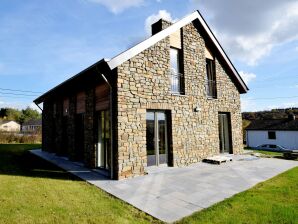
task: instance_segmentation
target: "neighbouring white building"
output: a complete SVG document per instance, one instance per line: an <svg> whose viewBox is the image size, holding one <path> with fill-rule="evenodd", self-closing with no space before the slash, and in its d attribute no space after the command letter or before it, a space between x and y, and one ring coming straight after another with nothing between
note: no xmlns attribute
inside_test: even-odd
<svg viewBox="0 0 298 224"><path fill-rule="evenodd" d="M19 132L20 130L20 124L17 123L17 122L9 120L2 120L4 121L0 121L0 131L13 132Z"/></svg>
<svg viewBox="0 0 298 224"><path fill-rule="evenodd" d="M41 119L38 119L34 120L30 120L23 123L21 128L22 132L36 132L41 130L42 125L42 121Z"/></svg>
<svg viewBox="0 0 298 224"><path fill-rule="evenodd" d="M298 149L298 119L295 119L295 115L291 115L288 119L270 120L256 120L252 121L250 125L246 129L246 139L248 147L255 147L264 144L270 144L279 145L289 149Z"/></svg>

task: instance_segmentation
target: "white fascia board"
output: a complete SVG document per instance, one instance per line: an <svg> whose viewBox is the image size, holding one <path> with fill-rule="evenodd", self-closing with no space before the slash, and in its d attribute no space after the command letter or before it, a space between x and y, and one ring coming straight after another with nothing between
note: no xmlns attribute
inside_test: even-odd
<svg viewBox="0 0 298 224"><path fill-rule="evenodd" d="M218 41L205 21L199 12L197 10L191 14L187 16L165 29L152 36L144 41L125 51L116 56L110 60L105 60L111 70L112 70L133 57L170 35L179 29L190 23L196 19L198 19L201 24L216 47L230 68L237 80L243 88L244 92L248 92L248 88L235 68L226 54Z"/></svg>
<svg viewBox="0 0 298 224"><path fill-rule="evenodd" d="M198 19L205 30L212 41L215 45L216 47L219 51L222 56L227 63L230 68L241 85L246 92L248 91L248 88L235 68L228 57L220 44L205 21L202 16L198 13L199 14Z"/></svg>
<svg viewBox="0 0 298 224"><path fill-rule="evenodd" d="M173 33L177 30L186 25L190 23L194 20L198 18L199 14L196 10L195 12L185 17L179 21L175 23L169 27L161 31L142 42L127 50L111 59L111 60L107 62L111 70L115 68L136 55L140 53L144 50L150 47L159 41L165 38Z"/></svg>

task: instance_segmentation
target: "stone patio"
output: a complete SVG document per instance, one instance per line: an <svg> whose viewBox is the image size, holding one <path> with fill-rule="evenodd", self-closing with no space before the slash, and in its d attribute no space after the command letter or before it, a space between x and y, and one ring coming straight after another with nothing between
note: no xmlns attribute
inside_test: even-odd
<svg viewBox="0 0 298 224"><path fill-rule="evenodd" d="M292 161L279 159L263 158L259 158L248 155L231 155L233 161L219 165L215 165L204 163L197 163L184 168L161 167L151 167L148 171L148 175L119 181L111 180L93 170L88 169L79 164L40 150L31 150L32 153L54 164L88 182L143 211L165 222L174 222L197 211L204 209L233 195L246 190L252 187L258 183L264 181L298 165L298 161Z"/></svg>

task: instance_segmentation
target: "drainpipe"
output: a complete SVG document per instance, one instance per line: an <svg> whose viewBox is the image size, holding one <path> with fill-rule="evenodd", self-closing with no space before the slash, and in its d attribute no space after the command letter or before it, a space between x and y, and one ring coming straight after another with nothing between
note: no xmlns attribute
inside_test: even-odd
<svg viewBox="0 0 298 224"><path fill-rule="evenodd" d="M113 145L114 145L113 140L113 130L112 132L113 126L113 118L112 101L112 87L107 79L103 73L99 72L97 66L95 67L97 71L108 85L110 90L109 92L110 96L110 126L110 130L111 152L111 178L114 178L114 163L113 150L114 152Z"/></svg>

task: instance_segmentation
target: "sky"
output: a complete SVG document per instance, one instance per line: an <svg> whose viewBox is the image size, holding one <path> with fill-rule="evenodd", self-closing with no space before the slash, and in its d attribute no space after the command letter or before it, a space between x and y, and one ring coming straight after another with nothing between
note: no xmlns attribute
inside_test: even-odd
<svg viewBox="0 0 298 224"><path fill-rule="evenodd" d="M150 25L161 18L175 22L196 10L200 11L240 74L246 82L250 90L247 94L241 95L242 111L250 111L269 110L273 108L298 107L298 0L265 0L261 1L251 0L146 0L55 0L48 1L31 0L1 0L0 5L0 107L7 107L24 108L28 106L36 108L32 102L37 96L103 58L111 58L122 51L147 38L150 34Z"/></svg>

